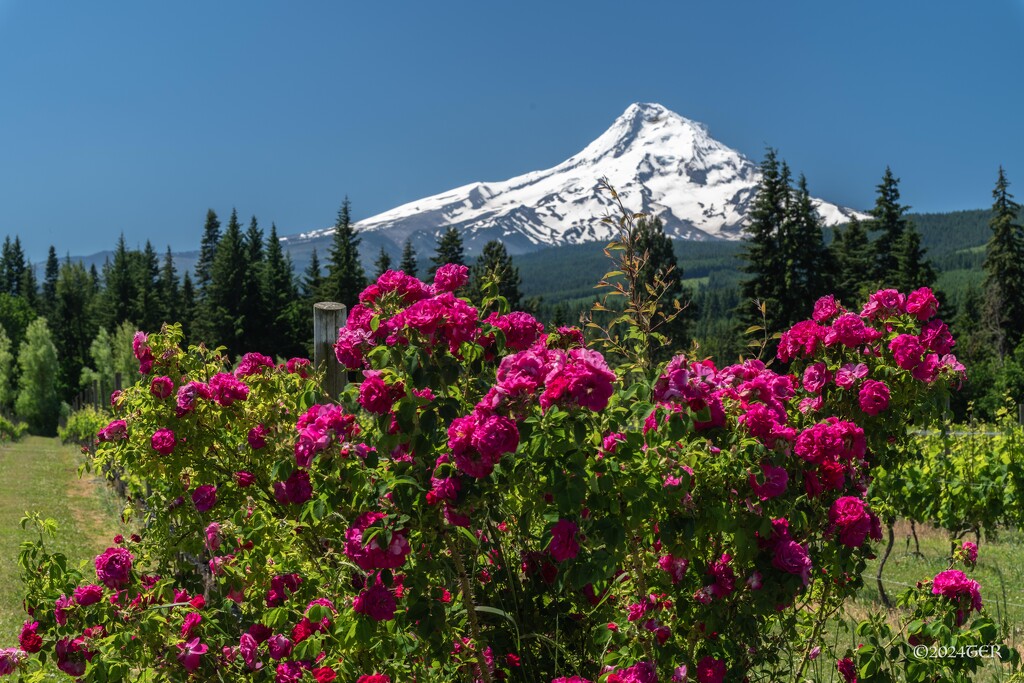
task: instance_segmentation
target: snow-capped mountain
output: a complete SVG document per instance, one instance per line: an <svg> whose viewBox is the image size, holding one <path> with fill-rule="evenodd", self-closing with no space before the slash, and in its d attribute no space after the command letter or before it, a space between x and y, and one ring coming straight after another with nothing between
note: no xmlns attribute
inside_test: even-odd
<svg viewBox="0 0 1024 683"><path fill-rule="evenodd" d="M611 239L614 227L600 221L611 209L612 198L598 187L599 178L606 177L621 196L627 208L661 218L668 234L678 238L699 240L711 237L738 239L760 177L759 166L741 154L712 138L704 125L685 118L657 104L631 104L612 126L583 150L555 167L496 182L477 182L414 201L356 223L366 245L376 250L380 244L392 252L410 237L420 253L432 253L438 235L451 226L462 231L468 252L477 252L488 240L501 239L511 253L521 253L549 246ZM855 212L821 200L814 200L826 224L843 223ZM305 241L319 241L332 234L332 227L286 238L292 248Z"/></svg>

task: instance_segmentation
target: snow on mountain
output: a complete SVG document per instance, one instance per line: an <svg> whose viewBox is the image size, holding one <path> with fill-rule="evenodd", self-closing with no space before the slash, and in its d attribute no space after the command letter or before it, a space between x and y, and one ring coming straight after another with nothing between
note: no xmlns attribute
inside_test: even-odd
<svg viewBox="0 0 1024 683"><path fill-rule="evenodd" d="M599 178L606 177L629 209L661 218L667 233L677 238L700 240L712 237L738 240L761 174L757 164L711 137L706 127L656 104L631 104L610 128L580 152L553 168L529 173L500 182L477 182L414 201L356 223L367 246L391 243L393 252L410 237L420 253L432 253L438 235L451 226L462 231L468 252L478 252L489 239L501 239L511 253L522 253L549 246L611 239L614 228L600 220L611 211L612 198L598 187ZM814 202L827 225L845 222L855 212L818 199ZM324 239L334 231L330 228L287 237L291 243Z"/></svg>

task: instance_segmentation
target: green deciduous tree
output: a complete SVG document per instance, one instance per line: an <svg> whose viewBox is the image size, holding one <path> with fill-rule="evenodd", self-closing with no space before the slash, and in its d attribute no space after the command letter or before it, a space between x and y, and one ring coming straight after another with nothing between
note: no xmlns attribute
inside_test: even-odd
<svg viewBox="0 0 1024 683"><path fill-rule="evenodd" d="M11 341L2 325L0 325L0 409L5 411L10 409L13 405L15 395L14 358Z"/></svg>
<svg viewBox="0 0 1024 683"><path fill-rule="evenodd" d="M18 417L26 422L31 433L48 436L55 434L60 410L60 401L58 393L58 355L45 318L37 318L30 323L18 353L19 379L19 387L15 403L15 412Z"/></svg>

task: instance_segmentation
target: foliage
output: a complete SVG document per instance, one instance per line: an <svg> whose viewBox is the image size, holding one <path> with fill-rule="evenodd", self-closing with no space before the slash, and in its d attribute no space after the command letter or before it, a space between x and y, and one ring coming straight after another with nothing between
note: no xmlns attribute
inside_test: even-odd
<svg viewBox="0 0 1024 683"><path fill-rule="evenodd" d="M435 254L430 258L431 263L429 274L432 278L438 268L447 264L466 265L463 241L460 233L455 227L450 227L439 237Z"/></svg>
<svg viewBox="0 0 1024 683"><path fill-rule="evenodd" d="M399 266L399 270L411 276L418 277L418 267L417 256L414 248L411 239L407 238L402 251L401 260Z"/></svg>
<svg viewBox="0 0 1024 683"><path fill-rule="evenodd" d="M1014 201L1008 190L1009 183L1001 166L993 194L994 200L990 222L992 233L985 250L984 268L985 272L985 290L992 293L991 304L985 311L993 317L999 327L998 350L1000 355L1017 347L1024 338L1024 301L1020 295L1024 288L1024 229L1017 221L1021 206Z"/></svg>
<svg viewBox="0 0 1024 683"><path fill-rule="evenodd" d="M64 444L74 443L92 451L97 439L97 433L110 422L110 413L106 410L100 410L90 405L70 413L64 426L58 428L58 436Z"/></svg>
<svg viewBox="0 0 1024 683"><path fill-rule="evenodd" d="M332 244L328 259L328 270L320 289L319 295L321 301L332 301L342 303L351 308L358 300L358 294L367 284L365 274L359 258L358 248L360 240L352 224L350 213L350 202L346 196L341 206L335 223Z"/></svg>
<svg viewBox="0 0 1024 683"><path fill-rule="evenodd" d="M60 400L57 392L58 372L58 356L45 318L37 318L29 325L18 353L19 379L19 388L15 403L15 412L18 417L28 423L28 428L33 434L44 435L51 435L55 433L60 409Z"/></svg>
<svg viewBox="0 0 1024 683"><path fill-rule="evenodd" d="M484 300L485 283L491 281L495 284L497 293L506 300L510 308L518 310L522 307L522 295L520 289L522 282L519 272L502 242L493 239L486 244L476 262L470 270L470 279L467 292L468 298L479 306Z"/></svg>

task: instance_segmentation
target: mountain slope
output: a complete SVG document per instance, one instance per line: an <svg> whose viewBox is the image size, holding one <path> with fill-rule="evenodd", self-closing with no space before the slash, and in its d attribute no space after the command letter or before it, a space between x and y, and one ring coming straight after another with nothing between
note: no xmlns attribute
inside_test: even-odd
<svg viewBox="0 0 1024 683"><path fill-rule="evenodd" d="M550 246L610 240L613 228L600 220L611 209L611 197L599 189L598 180L604 176L619 193L628 208L662 218L667 233L676 238L698 240L713 238L738 239L760 176L758 166L738 152L711 138L706 127L656 104L632 104L611 127L579 153L550 169L528 173L505 181L473 183L409 203L356 223L366 243L374 247L401 244L409 237L421 253L432 252L437 235L450 226L461 230L469 252L476 252L490 239L501 239L511 253L523 253ZM845 222L853 211L816 199L818 210L828 225ZM330 228L288 237L289 243L322 240L333 232Z"/></svg>

